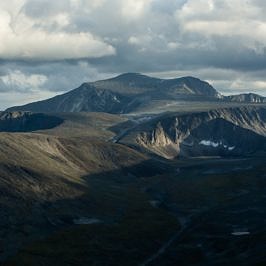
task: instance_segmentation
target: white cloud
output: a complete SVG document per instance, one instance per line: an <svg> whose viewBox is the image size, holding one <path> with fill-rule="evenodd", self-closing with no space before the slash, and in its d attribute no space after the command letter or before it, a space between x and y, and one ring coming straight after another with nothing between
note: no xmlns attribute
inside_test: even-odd
<svg viewBox="0 0 266 266"><path fill-rule="evenodd" d="M266 55L266 5L264 0L150 0L55 0L2 0L0 4L0 59L5 59L0 66L0 76L5 78L6 83L0 78L0 86L1 96L7 97L2 91L17 90L25 93L29 88L36 87L36 98L38 90L45 92L49 91L60 92L79 86L82 82L104 78L116 73L127 72L157 72L156 76L164 75L174 77L189 75L210 81L218 89L224 93L235 93L245 91L252 91L266 95L265 81ZM80 63L80 58L87 58L87 62ZM46 77L47 81L41 80L42 76Z"/></svg>
<svg viewBox="0 0 266 266"><path fill-rule="evenodd" d="M29 93L14 91L1 93L0 104L0 110L4 110L11 106L22 105L32 102L46 99L54 96L57 95L53 92L43 90L40 90Z"/></svg>
<svg viewBox="0 0 266 266"><path fill-rule="evenodd" d="M223 38L238 37L240 42L235 44L237 45L241 44L249 48L259 51L258 47L261 42L265 47L266 39L266 22L262 14L262 10L259 5L254 4L252 1L233 0L188 0L183 6L182 8L176 11L176 20L181 26L183 34L196 33L206 37L206 38L210 38L214 36L219 36Z"/></svg>
<svg viewBox="0 0 266 266"><path fill-rule="evenodd" d="M174 42L169 42L167 45L167 47L171 50L175 50L180 47L180 43Z"/></svg>
<svg viewBox="0 0 266 266"><path fill-rule="evenodd" d="M88 8L92 10L100 7L107 1L105 0L70 0L71 6L73 8L79 9L81 6L87 8Z"/></svg>
<svg viewBox="0 0 266 266"><path fill-rule="evenodd" d="M144 46L150 44L151 40L152 42L152 37L148 35L144 35L140 36L132 36L128 39L128 43L132 45L140 46Z"/></svg>
<svg viewBox="0 0 266 266"><path fill-rule="evenodd" d="M125 1L120 1L121 8L122 14L125 18L129 20L134 19L132 20L137 19L141 16L146 12L148 11L150 4L153 1L149 0L129 0Z"/></svg>
<svg viewBox="0 0 266 266"><path fill-rule="evenodd" d="M14 59L49 60L59 60L85 58L93 58L111 55L115 55L115 49L110 45L106 43L98 37L96 37L89 32L69 32L62 29L70 24L69 15L65 13L58 13L46 19L33 19L22 13L18 13L15 17L6 9L2 9L0 12L0 58L5 59ZM51 30L49 31L45 29L45 26L53 26L57 29L55 31Z"/></svg>
<svg viewBox="0 0 266 266"><path fill-rule="evenodd" d="M196 69L191 69L174 71L158 72L148 73L149 75L162 78L173 78L185 76L194 76L199 78L208 82L221 93L225 95L253 92L262 95L266 97L266 78L263 74L264 72L260 73L260 71L256 72L244 72L227 69L211 68L204 68Z"/></svg>
<svg viewBox="0 0 266 266"><path fill-rule="evenodd" d="M27 75L17 70L18 71L13 71L8 74L3 76L0 78L2 82L1 82L3 87L3 85L7 88L9 88L9 90L25 92L30 91L38 91L43 84L47 81L47 77L44 75L33 74Z"/></svg>

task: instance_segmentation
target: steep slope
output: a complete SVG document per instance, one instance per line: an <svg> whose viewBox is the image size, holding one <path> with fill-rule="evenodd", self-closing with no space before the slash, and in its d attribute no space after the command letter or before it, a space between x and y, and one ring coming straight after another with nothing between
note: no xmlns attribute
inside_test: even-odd
<svg viewBox="0 0 266 266"><path fill-rule="evenodd" d="M192 77L182 77L182 78L166 80L163 81L163 90L165 89L169 91L173 94L179 94L203 96L207 97L220 98L220 94L208 83L199 79Z"/></svg>
<svg viewBox="0 0 266 266"><path fill-rule="evenodd" d="M191 156L204 155L239 155L243 156L253 152L265 151L266 123L266 107L239 107L235 108L218 109L205 112L168 115L160 116L140 126L135 128L124 137L120 142L130 145L137 145L166 158L173 158L179 155L187 155ZM220 148L225 149L222 153Z"/></svg>
<svg viewBox="0 0 266 266"><path fill-rule="evenodd" d="M124 146L106 142L96 138L85 137L73 138L65 138L34 133L0 133L0 218L0 262L15 253L17 249L34 240L42 238L63 227L74 225L74 219L79 219L88 215L98 215L102 219L114 217L120 205L113 205L117 200L109 196L107 205L111 206L109 211L105 211L101 198L104 197L97 186L97 180L86 180L84 176L97 175L103 176L110 171L116 171L114 178L120 177L122 183L127 181L129 173L120 169L132 167L133 173L133 166L146 160L144 156ZM108 187L110 191L103 193L112 193L112 188L109 188L110 179L103 187ZM86 201L80 199L85 193L89 193ZM136 172L141 172L140 168L135 168Z"/></svg>
<svg viewBox="0 0 266 266"><path fill-rule="evenodd" d="M199 127L191 131L189 136L181 142L180 147L180 155L183 156L240 156L250 155L259 151L266 151L266 137L257 134L250 130L241 127L229 122L222 118L218 118L210 121L202 123Z"/></svg>
<svg viewBox="0 0 266 266"><path fill-rule="evenodd" d="M95 88L92 84L85 83L78 88L65 94L54 97L50 99L25 105L24 106L9 108L8 111L18 110L22 111L43 112L74 112L91 111L98 112L121 113L124 104L127 104L128 100L127 98L117 93L108 90Z"/></svg>
<svg viewBox="0 0 266 266"><path fill-rule="evenodd" d="M135 110L141 105L149 105L152 100L160 101L167 100L197 99L198 100L217 100L220 96L218 92L208 83L192 77L186 77L178 79L174 79L166 80L153 78L139 74L124 74L112 79L90 83L84 83L78 88L65 94L54 97L50 99L21 106L9 108L8 111L12 111L17 110L21 111L44 112L73 112L90 111L97 112L120 113L128 113Z"/></svg>

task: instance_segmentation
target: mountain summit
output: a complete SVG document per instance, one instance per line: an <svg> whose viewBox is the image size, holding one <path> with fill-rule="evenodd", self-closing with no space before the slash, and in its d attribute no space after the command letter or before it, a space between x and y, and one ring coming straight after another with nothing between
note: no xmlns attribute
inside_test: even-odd
<svg viewBox="0 0 266 266"><path fill-rule="evenodd" d="M113 78L94 82L85 83L73 90L61 95L45 100L24 105L9 108L8 111L54 112L104 112L117 114L118 113L126 113L135 112L140 109L144 110L149 106L154 105L156 109L159 106L166 106L175 102L194 101L209 101L250 102L263 102L263 97L258 100L258 96L239 96L225 97L221 95L207 82L194 77L186 77L171 79L162 79L150 77L139 73L125 73Z"/></svg>

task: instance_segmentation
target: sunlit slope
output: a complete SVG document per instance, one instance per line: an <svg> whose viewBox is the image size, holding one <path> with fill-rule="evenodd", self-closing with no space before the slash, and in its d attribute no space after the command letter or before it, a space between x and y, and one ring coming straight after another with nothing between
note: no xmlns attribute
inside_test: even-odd
<svg viewBox="0 0 266 266"><path fill-rule="evenodd" d="M97 198L97 190L93 190L96 195L92 196L91 205L80 207L74 206L69 206L65 203L56 211L48 208L51 204L77 198L90 191L90 182L84 181L84 176L105 172L132 166L142 162L147 158L127 147L115 144L89 137L71 138L63 138L50 135L26 133L0 133L0 189L1 193L0 204L1 227L0 231L1 235L7 235L4 241L5 245L0 254L1 259L5 258L8 254L13 254L23 243L27 243L32 239L41 237L54 230L58 227L64 226L65 222L63 217L70 213L75 217L82 216L82 212L89 211L87 209L96 210L100 203ZM123 181L123 174L119 173L122 179Z"/></svg>

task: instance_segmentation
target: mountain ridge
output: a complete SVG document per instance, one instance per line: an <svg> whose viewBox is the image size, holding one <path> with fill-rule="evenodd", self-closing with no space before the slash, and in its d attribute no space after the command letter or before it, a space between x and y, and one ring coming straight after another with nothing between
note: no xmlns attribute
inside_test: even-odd
<svg viewBox="0 0 266 266"><path fill-rule="evenodd" d="M6 111L20 111L43 112L104 112L116 114L134 112L141 106L149 106L152 101L164 104L171 101L205 101L251 103L266 103L265 97L254 94L229 96L223 96L211 85L207 82L191 76L171 79L163 79L150 77L139 73L124 73L113 78L92 82L87 82L82 84L77 88L66 93L44 100L35 102L20 106L9 107Z"/></svg>
<svg viewBox="0 0 266 266"><path fill-rule="evenodd" d="M224 96L224 98L230 100L228 101L237 102L243 102L260 103L266 103L266 97L264 97L260 95L253 93L241 93L243 94L238 94L234 95Z"/></svg>
<svg viewBox="0 0 266 266"><path fill-rule="evenodd" d="M144 148L150 152L166 158L171 159L180 156L210 155L239 155L250 154L255 151L265 150L266 146L266 107L254 107L244 106L232 108L219 108L208 111L187 113L182 114L178 113L170 113L163 116L159 116L136 127L122 138L119 142L129 146L134 146L140 148Z"/></svg>

